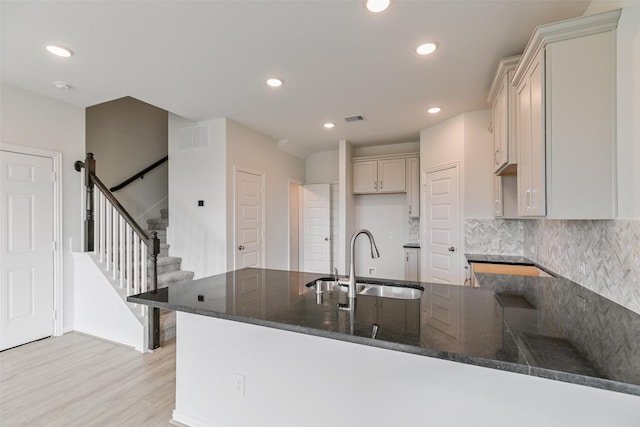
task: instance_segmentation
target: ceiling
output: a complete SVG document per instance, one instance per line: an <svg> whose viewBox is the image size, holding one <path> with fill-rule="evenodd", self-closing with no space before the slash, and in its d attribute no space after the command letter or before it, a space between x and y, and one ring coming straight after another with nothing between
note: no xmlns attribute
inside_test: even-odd
<svg viewBox="0 0 640 427"><path fill-rule="evenodd" d="M82 107L130 96L195 121L226 117L278 140L283 149L303 157L313 152L335 149L341 138L359 146L419 140L419 131L465 111L487 108L486 100L498 59L522 52L535 26L582 15L590 1L394 1L386 12L376 14L366 11L363 1L234 1L1 1L1 81ZM62 60L45 51L47 44L61 44L73 50L74 56ZM419 56L414 52L418 44L435 39L440 47L433 55ZM285 84L276 90L265 85L267 77L280 76ZM363 114L365 121L346 123L343 117ZM58 90L52 82L61 80L72 86L71 90ZM431 106L442 106L442 112L432 116L424 111ZM323 122L335 122L334 129L324 129Z"/></svg>

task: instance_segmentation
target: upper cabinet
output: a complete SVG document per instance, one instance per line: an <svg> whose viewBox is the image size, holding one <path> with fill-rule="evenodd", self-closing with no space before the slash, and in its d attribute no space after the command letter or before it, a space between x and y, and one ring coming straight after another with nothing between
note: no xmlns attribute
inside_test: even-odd
<svg viewBox="0 0 640 427"><path fill-rule="evenodd" d="M399 158L391 157L386 158L353 158L353 194L388 193L401 193L406 192L406 162L404 157Z"/></svg>
<svg viewBox="0 0 640 427"><path fill-rule="evenodd" d="M615 86L615 31L621 10L611 12L583 17L538 27L529 42L514 74L512 83L516 90L516 127L518 160L517 175L518 215L524 217L544 217L556 219L614 219L617 213L615 171L616 145Z"/></svg>
<svg viewBox="0 0 640 427"><path fill-rule="evenodd" d="M514 175L517 170L517 150L515 126L515 90L511 84L512 79L519 61L520 57L519 55L500 60L489 95L488 102L492 105L493 125L494 153L494 169L496 174L501 175Z"/></svg>

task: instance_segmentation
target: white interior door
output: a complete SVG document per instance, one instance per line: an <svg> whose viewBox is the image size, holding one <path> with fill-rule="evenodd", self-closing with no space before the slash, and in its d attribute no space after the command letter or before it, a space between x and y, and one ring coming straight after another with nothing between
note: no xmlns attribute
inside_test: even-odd
<svg viewBox="0 0 640 427"><path fill-rule="evenodd" d="M424 280L429 282L453 284L460 284L460 256L459 245L460 227L459 220L460 216L459 207L459 174L457 165L448 168L424 174L424 215L423 240L425 247L425 259Z"/></svg>
<svg viewBox="0 0 640 427"><path fill-rule="evenodd" d="M235 178L236 186L235 198L236 202L235 210L236 214L235 222L236 226L235 241L235 269L251 267L263 267L265 255L264 250L264 225L263 196L264 188L262 175L255 174L237 170Z"/></svg>
<svg viewBox="0 0 640 427"><path fill-rule="evenodd" d="M303 215L304 241L303 270L307 272L326 273L330 273L330 257L331 253L330 230L330 184L314 184L303 186Z"/></svg>
<svg viewBox="0 0 640 427"><path fill-rule="evenodd" d="M51 158L1 151L0 156L1 173L0 182L0 227L1 231L0 268L0 350L12 347L45 337L53 335L54 319L53 177L53 162Z"/></svg>

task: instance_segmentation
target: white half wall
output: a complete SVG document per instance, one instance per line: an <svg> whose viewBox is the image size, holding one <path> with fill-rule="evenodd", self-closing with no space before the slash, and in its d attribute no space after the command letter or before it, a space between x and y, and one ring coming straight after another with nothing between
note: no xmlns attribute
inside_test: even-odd
<svg viewBox="0 0 640 427"><path fill-rule="evenodd" d="M76 160L85 160L85 114L84 109L41 95L2 83L0 87L0 142L14 145L44 149L62 153L62 194L62 231L63 241L59 243L63 249L63 329L68 332L74 328L74 280L72 251L82 250L81 233L82 228L81 187L81 174L75 171L73 165Z"/></svg>
<svg viewBox="0 0 640 427"><path fill-rule="evenodd" d="M632 427L640 426L640 397L471 365L220 319L177 312L178 334L176 372L176 408L173 414L174 420L192 426L308 426L487 426L551 427L568 426L595 427L605 426ZM236 374L243 377L245 393L234 392Z"/></svg>
<svg viewBox="0 0 640 427"><path fill-rule="evenodd" d="M75 322L74 329L77 331L128 346L142 352L146 351L146 329L143 325L141 318L136 317L129 306L123 299L124 290L120 293L108 279L92 258L91 253L81 252L73 253L75 282L76 286Z"/></svg>

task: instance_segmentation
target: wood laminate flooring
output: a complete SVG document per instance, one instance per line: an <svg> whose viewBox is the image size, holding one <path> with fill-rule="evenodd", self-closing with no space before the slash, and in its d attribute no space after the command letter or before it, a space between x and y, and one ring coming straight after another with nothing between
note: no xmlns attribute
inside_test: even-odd
<svg viewBox="0 0 640 427"><path fill-rule="evenodd" d="M59 337L50 338L0 352L0 423L1 427L33 426L168 426L175 404L175 339L152 353L141 354L135 350L78 333L72 332Z"/></svg>

